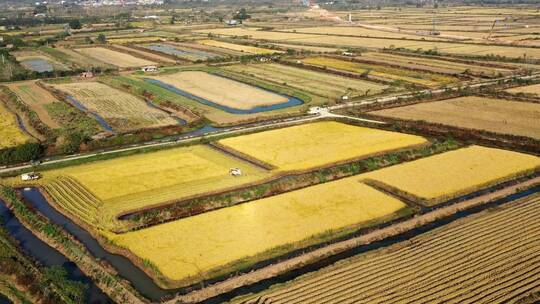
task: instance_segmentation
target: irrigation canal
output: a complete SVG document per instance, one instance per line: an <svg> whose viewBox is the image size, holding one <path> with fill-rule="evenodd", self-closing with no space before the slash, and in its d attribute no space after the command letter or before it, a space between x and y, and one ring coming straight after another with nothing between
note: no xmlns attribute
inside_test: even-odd
<svg viewBox="0 0 540 304"><path fill-rule="evenodd" d="M12 304L12 303L7 297L0 293L0 304Z"/></svg>
<svg viewBox="0 0 540 304"><path fill-rule="evenodd" d="M52 207L37 188L28 188L21 191L22 196L29 205L36 209L54 223L62 227L83 243L94 257L105 260L115 268L120 276L128 280L140 294L153 301L173 297L179 290L171 290L163 289L156 285L152 279L125 257L107 252L89 232L76 224ZM530 189L513 194L501 199L459 212L451 216L386 239L357 247L279 276L237 289L206 301L206 303L221 303L231 299L235 296L262 291L272 285L288 281L309 272L315 271L345 258L395 244L412 238L418 235L440 227L463 217L479 212L483 210L522 198L540 191L540 184ZM45 266L62 265L68 272L70 279L84 282L89 284L88 303L109 303L109 298L104 294L79 270L75 264L70 262L63 255L40 240L21 224L9 209L0 200L0 213L10 234L19 241L23 250Z"/></svg>
<svg viewBox="0 0 540 304"><path fill-rule="evenodd" d="M100 290L76 265L55 249L51 247L36 236L21 223L14 215L11 210L7 208L3 201L0 200L0 216L4 225L11 236L18 241L20 246L24 252L45 267L60 266L66 270L68 279L75 281L81 282L88 285L86 300L87 303L112 303L109 297ZM7 303L12 303L9 301L4 301L0 296L0 304Z"/></svg>

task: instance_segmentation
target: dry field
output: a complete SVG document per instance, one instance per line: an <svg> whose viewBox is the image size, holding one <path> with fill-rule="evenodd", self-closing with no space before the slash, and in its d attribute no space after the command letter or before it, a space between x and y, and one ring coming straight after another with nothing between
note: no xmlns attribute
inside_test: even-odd
<svg viewBox="0 0 540 304"><path fill-rule="evenodd" d="M131 52L135 53L144 58L148 58L150 60L158 62L169 63L173 64L177 62L176 61L167 57L158 55L153 53L144 51L127 46L119 45L115 45L114 48L120 51L124 51L127 53Z"/></svg>
<svg viewBox="0 0 540 304"><path fill-rule="evenodd" d="M275 43L277 44L273 44L273 45L284 48L298 50L304 50L312 52L321 53L331 53L339 51L339 49L337 48L319 47L313 46L309 46L290 44L285 44Z"/></svg>
<svg viewBox="0 0 540 304"><path fill-rule="evenodd" d="M312 34L338 35L353 36L376 37L385 38L405 39L409 39L418 40L423 38L421 36L406 33L392 32L394 31L372 29L356 26L357 27L347 26L322 26L318 27L300 28L288 29L284 31L289 32ZM445 40L440 37L434 37L432 36L425 39L436 40Z"/></svg>
<svg viewBox="0 0 540 304"><path fill-rule="evenodd" d="M457 150L386 168L358 176L359 180L372 179L383 183L420 199L427 205L432 205L443 202L458 196L463 195L499 182L508 180L532 171L540 167L540 157L509 151L478 146L472 146Z"/></svg>
<svg viewBox="0 0 540 304"><path fill-rule="evenodd" d="M513 93L521 93L530 94L538 96L540 96L540 84L537 84L533 85L525 86L521 87L513 88L506 90L506 92Z"/></svg>
<svg viewBox="0 0 540 304"><path fill-rule="evenodd" d="M8 148L16 146L27 142L31 140L31 137L29 136L20 129L15 115L11 112L10 112L2 101L0 101L0 149Z"/></svg>
<svg viewBox="0 0 540 304"><path fill-rule="evenodd" d="M330 121L328 122L317 122L267 131L236 137L227 138L219 141L222 145L274 166L283 171L296 170L304 170L368 156L388 151L427 143L427 140L422 137L361 127Z"/></svg>
<svg viewBox="0 0 540 304"><path fill-rule="evenodd" d="M313 273L302 276L295 280L243 300L232 301L232 303L255 304L289 303L287 304L342 303L478 303L486 304L519 303L519 300L540 289L540 198L535 195L503 209L498 209L465 218L404 242L383 249L353 257Z"/></svg>
<svg viewBox="0 0 540 304"><path fill-rule="evenodd" d="M67 59L72 62L78 66L85 68L99 67L102 68L111 68L115 66L104 62L79 53L72 49L60 46L56 46L55 50L64 54Z"/></svg>
<svg viewBox="0 0 540 304"><path fill-rule="evenodd" d="M183 148L178 148L90 163L56 170L44 171L44 178L39 182L49 189L61 189L57 192L66 193L66 197L60 197L52 193L56 203L62 206L68 206L68 210L76 215L89 214L81 217L101 227L112 228L108 226L114 217L121 213L189 197L195 195L224 189L260 180L270 176L268 172L238 159L231 157L206 146L199 145ZM99 213L101 217L97 219L91 217L94 201L98 201L100 206ZM229 168L241 168L244 174L239 177L233 177L229 175ZM78 195L76 189L83 189L90 195ZM69 207L74 205L83 207Z"/></svg>
<svg viewBox="0 0 540 304"><path fill-rule="evenodd" d="M523 57L524 53L529 58L540 59L540 48L529 48L506 46L483 45L475 43L468 44L464 43L437 42L404 40L380 38L364 38L340 36L322 35L261 31L256 29L236 28L227 28L223 29L218 29L200 30L196 32L211 33L215 35L234 36L249 36L253 39L266 40L282 43L287 43L287 41L293 41L296 43L307 43L319 46L325 46L362 47L379 49L392 47L397 48L401 47L412 50L420 49L425 50L437 49L440 53L447 54L470 55L483 56L492 54L514 58Z"/></svg>
<svg viewBox="0 0 540 304"><path fill-rule="evenodd" d="M155 65L155 62L143 59L137 58L131 55L111 50L101 47L92 47L90 48L85 48L77 49L76 51L82 54L106 63L122 68L131 68L144 66L149 65Z"/></svg>
<svg viewBox="0 0 540 304"><path fill-rule="evenodd" d="M251 264L258 260L280 254L284 250L275 250L286 245L300 244L304 246L314 241L317 236L326 235L330 232L389 219L394 217L407 206L396 199L363 184L344 180L319 185L198 215L136 231L123 234L112 239L114 243L128 249L141 258L151 262L169 279L188 282L187 280L197 281L214 276L220 272L216 270L232 263L244 260ZM152 248L160 250L148 250Z"/></svg>
<svg viewBox="0 0 540 304"><path fill-rule="evenodd" d="M198 71L187 71L174 74L149 77L167 84L193 95L220 105L236 109L248 110L256 107L284 103L288 101L286 97L273 93L236 81L204 72Z"/></svg>
<svg viewBox="0 0 540 304"><path fill-rule="evenodd" d="M540 124L537 123L540 116L540 104L504 100L470 96L450 99L382 110L371 112L371 114L402 119L419 120L465 128L484 130L497 133L517 135L540 139Z"/></svg>
<svg viewBox="0 0 540 304"><path fill-rule="evenodd" d="M511 73L510 69L490 67L455 62L428 58L414 57L404 56L391 54L372 52L368 52L362 54L362 56L358 59L371 61L375 63L389 63L407 68L423 70L430 72L449 74L460 74L467 71L474 75L497 76L501 74L505 75Z"/></svg>
<svg viewBox="0 0 540 304"><path fill-rule="evenodd" d="M361 74L366 72L370 75L388 80L399 80L414 84L426 86L435 86L458 82L459 79L452 77L439 75L423 72L419 72L383 66L383 65L368 64L325 57L310 57L302 59L303 63L356 73Z"/></svg>
<svg viewBox="0 0 540 304"><path fill-rule="evenodd" d="M10 90L14 92L16 95L38 115L39 119L49 127L55 129L60 127L57 121L53 119L47 110L46 105L57 102L59 102L52 94L35 83L37 81L26 81L22 82L18 82L7 84Z"/></svg>
<svg viewBox="0 0 540 304"><path fill-rule="evenodd" d="M126 131L147 128L152 128L178 124L175 119L171 117L165 112L147 105L145 101L125 92L113 88L98 82L76 82L78 83L56 84L53 87L64 92L75 99L91 112L95 113L104 118L113 129L117 131Z"/></svg>
<svg viewBox="0 0 540 304"><path fill-rule="evenodd" d="M272 64L242 64L226 66L223 69L271 81L298 89L307 91L323 97L334 98L339 98L348 93L352 88L352 96L360 96L377 94L381 92L386 86L380 84L362 80L349 78L326 73L319 72L278 64L270 63Z"/></svg>
<svg viewBox="0 0 540 304"><path fill-rule="evenodd" d="M243 52L251 54L263 55L268 54L281 53L281 51L268 49L244 45L228 43L219 41L211 40L201 40L197 42L204 45L222 48Z"/></svg>
<svg viewBox="0 0 540 304"><path fill-rule="evenodd" d="M117 38L110 38L109 37L108 42L112 44L119 44L140 43L145 43L149 42L162 41L167 40L162 37L154 36L149 36L147 37L135 37L121 38L123 37Z"/></svg>

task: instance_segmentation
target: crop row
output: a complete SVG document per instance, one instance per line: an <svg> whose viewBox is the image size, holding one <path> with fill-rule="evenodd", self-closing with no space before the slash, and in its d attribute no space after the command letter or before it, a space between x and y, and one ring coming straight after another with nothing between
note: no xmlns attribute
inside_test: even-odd
<svg viewBox="0 0 540 304"><path fill-rule="evenodd" d="M505 303L518 300L534 289L540 287L540 222L540 197L536 196L523 201L517 204L499 211L487 213L459 225L450 225L439 229L434 233L413 238L404 246L387 248L381 253L360 256L346 264L338 265L274 291L268 294L248 301L247 303L413 303L421 302L426 303Z"/></svg>

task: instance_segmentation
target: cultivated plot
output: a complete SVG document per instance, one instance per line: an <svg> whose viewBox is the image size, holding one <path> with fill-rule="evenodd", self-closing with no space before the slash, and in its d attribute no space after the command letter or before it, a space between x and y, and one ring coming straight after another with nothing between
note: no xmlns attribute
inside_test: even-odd
<svg viewBox="0 0 540 304"><path fill-rule="evenodd" d="M523 136L540 139L540 125L537 120L540 116L540 104L505 100L481 97L468 96L432 102L423 103L371 112L371 114L402 119L417 120L443 124L458 127L481 130L504 134L509 134Z"/></svg>
<svg viewBox="0 0 540 304"><path fill-rule="evenodd" d="M532 85L526 86L513 88L506 90L506 92L513 93L520 93L529 94L537 96L540 96L540 84L534 84L536 85Z"/></svg>
<svg viewBox="0 0 540 304"><path fill-rule="evenodd" d="M112 129L118 131L127 131L137 129L162 127L179 123L167 113L147 104L144 100L138 98L132 95L113 88L98 82L76 82L78 83L54 84L53 87L64 92L73 98L72 102L78 103L91 112L96 114L103 118Z"/></svg>
<svg viewBox="0 0 540 304"><path fill-rule="evenodd" d="M369 156L389 151L427 143L425 138L418 136L361 127L330 121L312 123L272 130L236 137L227 138L219 141L221 145L274 166L281 170L304 170Z"/></svg>
<svg viewBox="0 0 540 304"><path fill-rule="evenodd" d="M128 249L141 258L152 262L167 278L188 283L221 273L227 273L235 269L218 269L236 262L251 264L261 259L281 254L298 246L304 246L317 240L322 234L329 235L329 231L337 232L343 229L394 218L407 205L366 185L347 181L332 182L206 213L172 222L117 236L112 240L117 244ZM158 251L148 249L159 247Z"/></svg>
<svg viewBox="0 0 540 304"><path fill-rule="evenodd" d="M285 103L289 100L286 97L230 79L200 71L186 71L173 74L150 77L149 78L157 80L187 93L219 105L235 109L248 110L258 107Z"/></svg>
<svg viewBox="0 0 540 304"><path fill-rule="evenodd" d="M101 202L101 215L107 215L111 218L126 211L134 211L138 209L187 198L191 196L222 190L260 180L270 176L267 171L208 147L199 145L190 147L173 149L97 162L63 169L44 172L45 184L55 182L57 187L68 188L73 188L73 184L78 184ZM71 200L81 201L80 205L92 205L84 200L85 196L72 195ZM241 176L234 177L229 174L230 168L239 168L243 171ZM70 177L74 183L66 184L65 180L57 178ZM77 193L77 191L63 191L69 193Z"/></svg>
<svg viewBox="0 0 540 304"><path fill-rule="evenodd" d="M184 47L179 47L169 44L160 43L162 44L149 44L142 47L149 49L153 51L159 52L173 56L190 61L202 61L218 57L218 55L203 51Z"/></svg>
<svg viewBox="0 0 540 304"><path fill-rule="evenodd" d="M89 48L82 48L75 50L82 54L93 58L98 60L121 68L128 68L139 67L149 65L155 65L155 62L135 57L131 55L101 47L91 47Z"/></svg>
<svg viewBox="0 0 540 304"><path fill-rule="evenodd" d="M439 228L432 232L418 236L402 244L354 257L264 292L232 303L256 304L283 303L403 303L426 302L465 303L515 303L540 287L539 256L540 246L540 200L537 195L523 200L507 208L482 213Z"/></svg>
<svg viewBox="0 0 540 304"><path fill-rule="evenodd" d="M308 64L356 73L361 74L365 74L389 81L402 81L417 85L428 86L434 86L458 82L460 80L453 77L433 74L424 72L419 72L403 69L389 67L381 65L361 63L326 57L310 57L302 59L302 62Z"/></svg>
<svg viewBox="0 0 540 304"><path fill-rule="evenodd" d="M262 48L245 45L236 44L223 42L214 40L200 40L199 43L204 45L222 48L243 52L251 54L263 55L267 54L282 53L281 51L277 50L266 49Z"/></svg>
<svg viewBox="0 0 540 304"><path fill-rule="evenodd" d="M241 64L222 67L223 69L271 81L298 89L304 90L320 96L331 98L337 98L350 93L354 96L363 96L376 94L381 92L387 86L363 80L348 78L326 73L312 71L280 64Z"/></svg>
<svg viewBox="0 0 540 304"><path fill-rule="evenodd" d="M47 109L48 105L59 102L52 94L43 88L36 84L36 81L27 81L23 82L19 82L8 84L7 85L11 91L12 91L27 105L38 115L39 119L49 127L55 129L60 127L58 121L54 119L51 114Z"/></svg>
<svg viewBox="0 0 540 304"><path fill-rule="evenodd" d="M19 122L17 117L11 112L6 107L3 102L0 102L0 149L8 148L12 147L28 142L32 138L24 132L19 128Z"/></svg>
<svg viewBox="0 0 540 304"><path fill-rule="evenodd" d="M531 173L540 167L540 157L509 151L478 146L472 146L461 149L382 169L374 172L361 175L360 180L370 179L380 182L379 186L386 188L390 191L395 191L416 200L425 205L434 205L464 194L470 193L488 186Z"/></svg>

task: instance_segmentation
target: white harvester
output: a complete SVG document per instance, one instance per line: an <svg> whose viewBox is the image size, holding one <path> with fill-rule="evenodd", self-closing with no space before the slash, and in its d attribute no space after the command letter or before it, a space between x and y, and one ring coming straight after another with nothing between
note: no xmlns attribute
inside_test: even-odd
<svg viewBox="0 0 540 304"><path fill-rule="evenodd" d="M25 173L21 175L21 179L24 181L28 181L40 179L41 178L41 174L33 172L29 172L31 173Z"/></svg>
<svg viewBox="0 0 540 304"><path fill-rule="evenodd" d="M242 174L242 172L240 168L230 168L229 173L230 175L234 177L241 176Z"/></svg>

